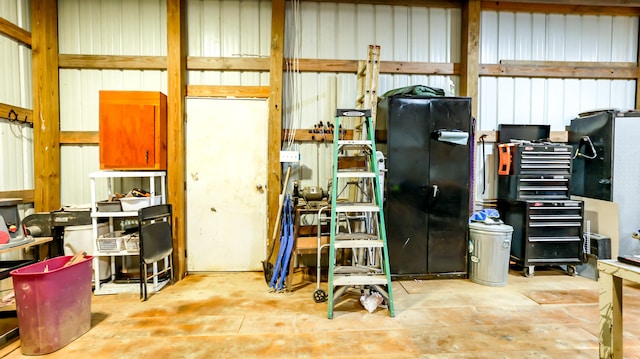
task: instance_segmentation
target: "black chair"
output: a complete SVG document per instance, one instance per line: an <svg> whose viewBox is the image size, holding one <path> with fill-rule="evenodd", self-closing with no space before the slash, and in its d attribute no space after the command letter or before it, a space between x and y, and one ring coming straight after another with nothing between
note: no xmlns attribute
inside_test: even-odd
<svg viewBox="0 0 640 359"><path fill-rule="evenodd" d="M140 266L140 297L142 301L147 301L147 283L151 278L155 284L159 280L161 275L169 275L168 282L173 285L173 241L171 224L172 222L172 206L169 204L161 204L142 208L138 210ZM148 272L148 266L164 261L162 269L157 271L154 269L150 275Z"/></svg>

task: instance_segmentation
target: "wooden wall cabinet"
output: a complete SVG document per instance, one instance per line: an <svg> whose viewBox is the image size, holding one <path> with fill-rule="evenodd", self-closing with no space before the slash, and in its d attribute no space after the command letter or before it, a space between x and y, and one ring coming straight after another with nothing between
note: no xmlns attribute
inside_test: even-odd
<svg viewBox="0 0 640 359"><path fill-rule="evenodd" d="M167 104L166 95L159 92L143 91L100 91L99 102L100 169L119 170L166 170L167 162L167 133L166 129L167 119Z"/></svg>

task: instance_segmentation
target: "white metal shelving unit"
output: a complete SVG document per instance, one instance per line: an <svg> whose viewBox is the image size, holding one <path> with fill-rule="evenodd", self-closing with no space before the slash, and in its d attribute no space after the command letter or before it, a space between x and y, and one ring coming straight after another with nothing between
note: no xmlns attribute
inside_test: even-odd
<svg viewBox="0 0 640 359"><path fill-rule="evenodd" d="M136 250L104 251L100 251L97 244L98 238L98 218L108 218L109 231L114 233L114 218L125 218L129 217L137 219L138 211L101 212L97 209L97 192L96 179L105 179L107 183L107 188L106 199L114 193L114 181L118 178L142 178L148 181L149 191L151 196L157 196L156 189L156 184L158 180L160 184L160 203L166 203L166 171L97 171L89 174L92 206L91 214L94 243L93 259L94 281L95 284L94 295L113 294L125 292L140 292L139 283L116 284L114 281L115 277L116 257L136 256L140 253ZM110 257L111 261L111 282L100 284L100 257ZM158 291L169 281L158 281L157 276L152 284L147 284L149 287L149 292ZM157 272L157 263L153 267L154 272Z"/></svg>

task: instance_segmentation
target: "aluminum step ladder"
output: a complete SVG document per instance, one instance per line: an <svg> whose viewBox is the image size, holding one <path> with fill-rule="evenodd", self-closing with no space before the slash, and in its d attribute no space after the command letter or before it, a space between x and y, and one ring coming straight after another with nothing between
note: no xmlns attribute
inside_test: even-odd
<svg viewBox="0 0 640 359"><path fill-rule="evenodd" d="M332 320L335 305L351 290L360 289L360 294L376 292L380 294L389 311L391 317L395 316L384 218L382 190L379 176L372 119L370 110L348 109L337 109L334 127L341 128L341 118L364 119L366 139L358 140L343 140L340 135L334 136L333 151L333 179L331 189L331 210L328 277L328 318ZM348 157L354 153L365 156L364 166L346 167L340 165L342 156ZM353 201L341 198L337 189L343 185L348 186L356 185L359 190L359 196ZM340 224L343 218L350 220L348 228ZM339 256L342 263L336 263Z"/></svg>

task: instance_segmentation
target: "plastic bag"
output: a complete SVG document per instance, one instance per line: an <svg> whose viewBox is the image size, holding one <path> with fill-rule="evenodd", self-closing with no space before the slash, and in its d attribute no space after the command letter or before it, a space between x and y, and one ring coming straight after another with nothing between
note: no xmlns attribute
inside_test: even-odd
<svg viewBox="0 0 640 359"><path fill-rule="evenodd" d="M383 302L383 298L381 294L377 292L373 292L373 293L369 295L363 294L360 298L360 302L366 310L370 313L371 313Z"/></svg>

